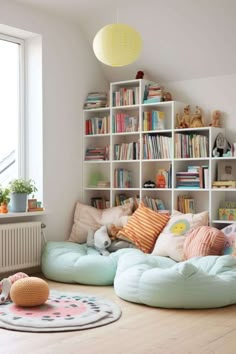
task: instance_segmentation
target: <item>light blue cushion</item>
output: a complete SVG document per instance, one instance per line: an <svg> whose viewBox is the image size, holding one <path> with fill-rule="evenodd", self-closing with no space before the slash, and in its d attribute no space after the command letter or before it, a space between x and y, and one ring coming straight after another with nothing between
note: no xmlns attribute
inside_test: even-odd
<svg viewBox="0 0 236 354"><path fill-rule="evenodd" d="M98 251L91 247L89 247L85 244L80 244L69 242L48 242L45 247L42 255L42 259L41 263L42 271L46 278L57 281L68 283L77 283L89 285L112 285L116 273L118 258L124 254L132 254L130 253L142 254L141 250L133 249L123 249L111 254L108 256L101 256Z"/></svg>
<svg viewBox="0 0 236 354"><path fill-rule="evenodd" d="M172 308L216 308L236 303L236 257L228 255L222 256L210 256L193 258L184 262L177 263L169 258L144 253L136 249L123 249L112 253L108 256L101 256L96 250L85 245L68 242L47 242L42 257L42 271L46 278L67 283L77 283L89 285L110 285L114 284L114 289L117 295L125 300L155 307Z"/></svg>
<svg viewBox="0 0 236 354"><path fill-rule="evenodd" d="M148 262L145 256L139 256L134 265L126 255L124 255L119 263L114 283L114 288L117 295L125 300L137 303L145 304L150 306L168 308L213 308L220 307L236 303L236 258L231 256L211 256L194 258L187 261L174 264L167 268L163 264L163 260L157 258L156 263L152 261Z"/></svg>

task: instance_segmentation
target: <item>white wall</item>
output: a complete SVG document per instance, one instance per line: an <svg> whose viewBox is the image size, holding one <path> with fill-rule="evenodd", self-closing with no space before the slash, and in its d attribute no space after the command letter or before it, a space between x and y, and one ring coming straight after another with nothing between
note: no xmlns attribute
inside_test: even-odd
<svg viewBox="0 0 236 354"><path fill-rule="evenodd" d="M236 141L236 101L235 97L236 91L236 74L224 76L210 77L194 80L189 80L164 83L165 88L172 93L174 100L177 100L185 102L191 105L192 112L197 104L202 108L205 116L206 122L210 121L212 111L218 109L222 112L222 126L226 128L227 137L231 143Z"/></svg>
<svg viewBox="0 0 236 354"><path fill-rule="evenodd" d="M82 184L82 143L81 139L82 119L82 107L88 91L107 88L107 83L102 75L97 61L78 27L58 17L54 17L26 6L14 4L8 1L0 1L0 24L11 26L42 35L42 61L43 75L42 79L43 99L43 194L44 205L49 213L44 221L47 225L47 237L51 240L63 240L69 235L75 202L79 199L82 194L81 188Z"/></svg>

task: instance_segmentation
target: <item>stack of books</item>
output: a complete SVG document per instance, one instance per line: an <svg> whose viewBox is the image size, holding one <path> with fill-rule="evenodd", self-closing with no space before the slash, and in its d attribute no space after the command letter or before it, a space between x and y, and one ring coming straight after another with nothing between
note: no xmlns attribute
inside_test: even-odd
<svg viewBox="0 0 236 354"><path fill-rule="evenodd" d="M107 105L107 94L104 92L89 92L86 100L84 104L84 109L89 109L106 107Z"/></svg>
<svg viewBox="0 0 236 354"><path fill-rule="evenodd" d="M180 188L185 189L189 188L194 189L205 188L203 189L209 188L209 181L208 166L206 165L202 166L188 166L188 168L186 172L177 172L176 175L176 188Z"/></svg>
<svg viewBox="0 0 236 354"><path fill-rule="evenodd" d="M158 84L150 84L145 86L144 97L143 103L154 103L163 101L163 88Z"/></svg>
<svg viewBox="0 0 236 354"><path fill-rule="evenodd" d="M95 161L104 160L109 160L109 146L106 146L102 148L98 147L95 147L87 148L85 154L85 160L88 161L92 161L97 160Z"/></svg>

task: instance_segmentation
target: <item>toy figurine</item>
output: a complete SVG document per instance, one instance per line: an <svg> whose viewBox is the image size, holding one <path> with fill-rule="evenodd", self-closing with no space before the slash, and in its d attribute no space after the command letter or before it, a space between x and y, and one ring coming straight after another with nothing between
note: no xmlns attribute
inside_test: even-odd
<svg viewBox="0 0 236 354"><path fill-rule="evenodd" d="M10 291L11 287L17 280L28 277L28 275L24 273L20 272L19 272L12 275L7 278L2 279L0 283L0 304L5 303L5 302L10 300Z"/></svg>
<svg viewBox="0 0 236 354"><path fill-rule="evenodd" d="M144 72L142 71L138 71L136 75L136 79L143 79L144 75Z"/></svg>
<svg viewBox="0 0 236 354"><path fill-rule="evenodd" d="M204 125L203 121L202 112L201 108L198 106L196 106L196 109L191 119L190 127L192 128L203 127Z"/></svg>
<svg viewBox="0 0 236 354"><path fill-rule="evenodd" d="M214 127L218 127L218 128L220 127L220 123L221 113L219 110L215 110L214 112L213 110L212 116L211 123L208 125Z"/></svg>
<svg viewBox="0 0 236 354"><path fill-rule="evenodd" d="M181 129L184 128L188 128L190 127L191 117L190 113L191 113L189 104L188 105L184 107L184 113L182 117L177 113L176 117L177 119L177 128Z"/></svg>
<svg viewBox="0 0 236 354"><path fill-rule="evenodd" d="M163 101L172 101L173 100L172 96L170 92L166 92L166 90L163 94Z"/></svg>

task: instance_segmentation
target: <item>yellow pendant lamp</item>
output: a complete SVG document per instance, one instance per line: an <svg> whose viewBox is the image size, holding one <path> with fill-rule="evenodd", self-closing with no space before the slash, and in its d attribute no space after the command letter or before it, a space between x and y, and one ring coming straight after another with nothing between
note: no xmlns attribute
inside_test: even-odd
<svg viewBox="0 0 236 354"><path fill-rule="evenodd" d="M116 23L118 24L110 24L106 26L99 30L95 37L93 41L93 49L96 56L101 62L107 65L114 67L121 67L130 64L136 60L140 54L142 47L142 40L140 35L135 29L125 24Z"/></svg>

